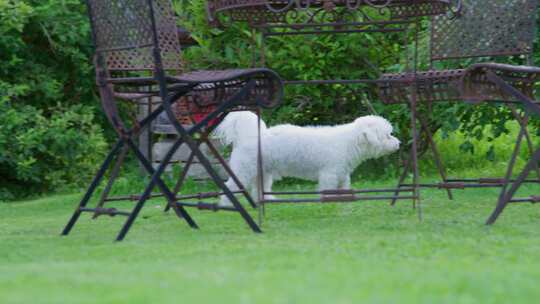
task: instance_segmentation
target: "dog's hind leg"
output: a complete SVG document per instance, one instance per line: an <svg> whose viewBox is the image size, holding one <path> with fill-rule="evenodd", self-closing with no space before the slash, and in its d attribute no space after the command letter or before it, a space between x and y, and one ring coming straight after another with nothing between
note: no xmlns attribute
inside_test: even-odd
<svg viewBox="0 0 540 304"><path fill-rule="evenodd" d="M251 198L256 199L257 197L257 186L256 177L251 174L249 171L247 175L245 174L247 173L241 170L236 170L236 176L240 184L240 185L231 177L227 180L226 185L233 193L241 190L249 192ZM226 206L231 206L229 199L224 195L222 195L219 205ZM240 168L237 166L230 166L236 168ZM244 189L241 189L240 186L244 187Z"/></svg>
<svg viewBox="0 0 540 304"><path fill-rule="evenodd" d="M330 190L336 190L338 187L339 182L338 176L336 173L332 172L321 172L319 175L319 182L318 180L319 186L319 191Z"/></svg>
<svg viewBox="0 0 540 304"><path fill-rule="evenodd" d="M263 188L265 193L272 192L273 178L272 174L265 174L263 178ZM266 201L266 199L270 199L271 200L276 198L272 195L265 195L264 197Z"/></svg>
<svg viewBox="0 0 540 304"><path fill-rule="evenodd" d="M350 175L344 175L340 180L339 190L340 189L345 190L349 190L351 186L351 182Z"/></svg>

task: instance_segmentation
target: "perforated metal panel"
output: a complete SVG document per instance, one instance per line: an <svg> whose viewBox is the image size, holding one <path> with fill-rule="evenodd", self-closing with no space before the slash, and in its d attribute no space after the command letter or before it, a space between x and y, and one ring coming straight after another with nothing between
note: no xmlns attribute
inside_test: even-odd
<svg viewBox="0 0 540 304"><path fill-rule="evenodd" d="M153 36L150 5L148 0L88 0L94 35L97 51L105 56L106 64L109 70L146 70L154 68L154 61L152 53L153 45ZM181 55L175 18L170 0L152 0L158 34L158 38L164 69L180 70L181 66L180 55Z"/></svg>
<svg viewBox="0 0 540 304"><path fill-rule="evenodd" d="M405 1L392 1L389 6L393 19L401 19L424 16L428 16L437 15L445 13L448 9L448 4L449 0L430 1L424 0L419 0Z"/></svg>
<svg viewBox="0 0 540 304"><path fill-rule="evenodd" d="M461 100L461 93L459 90L459 86L461 79L466 72L462 68L455 70L447 70L437 71L433 70L424 72L412 73L388 74L382 75L377 84L380 98L386 104L390 104L409 103L412 98L413 91L416 87L416 97L418 102L445 102Z"/></svg>
<svg viewBox="0 0 540 304"><path fill-rule="evenodd" d="M431 54L432 60L439 60L455 58L464 58L490 56L527 54L532 52L534 39L536 34L536 24L538 0L452 0L456 3L462 2L462 9L456 16L452 17L443 15L433 17L432 27Z"/></svg>
<svg viewBox="0 0 540 304"><path fill-rule="evenodd" d="M246 21L252 25L260 25L276 23L287 24L309 22L307 23L347 22L339 19L347 15L358 13L358 21L369 19L368 15L373 15L374 10L378 11L382 19L391 20L405 19L420 16L429 16L447 12L449 0L207 0L210 22L220 26L219 17L227 17L234 21Z"/></svg>

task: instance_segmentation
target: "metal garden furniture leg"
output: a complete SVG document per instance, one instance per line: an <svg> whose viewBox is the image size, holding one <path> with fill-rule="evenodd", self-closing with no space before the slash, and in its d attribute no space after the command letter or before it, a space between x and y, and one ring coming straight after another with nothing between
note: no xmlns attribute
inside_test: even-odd
<svg viewBox="0 0 540 304"><path fill-rule="evenodd" d="M102 179L106 172L111 162L113 161L114 157L125 143L123 140L118 140L117 142L109 153L95 176L92 181L88 189L74 212L72 216L63 230L61 234L64 235L68 235L71 230L79 218L83 211L82 208L85 208L89 201L92 195Z"/></svg>
<svg viewBox="0 0 540 304"><path fill-rule="evenodd" d="M260 229L236 198L217 173L212 167L209 161L200 150L199 147L188 131L184 129L182 125L175 120L173 120L174 114L170 106L170 100L164 100L165 110L169 116L180 136L180 140L184 140L190 148L192 152L206 170L216 184L224 193L251 228L254 232L261 232ZM233 105L243 98L253 90L256 82L250 81L242 90L214 111L216 114L224 111L230 104ZM171 156L178 147L174 144L166 157L166 159ZM206 121L212 119L213 115L211 114L206 117ZM213 150L214 153L219 155L218 151ZM224 163L222 158L221 161Z"/></svg>
<svg viewBox="0 0 540 304"><path fill-rule="evenodd" d="M488 225L493 225L500 215L504 210L509 203L516 202L527 202L536 203L540 202L540 197L536 196L531 197L526 199L519 199L513 200L513 197L522 184L528 176L533 169L537 166L540 159L540 149L538 149L533 155L519 175L516 179L511 185L510 189L506 191L502 191L499 200L495 209L485 223Z"/></svg>
<svg viewBox="0 0 540 304"><path fill-rule="evenodd" d="M208 137L214 128L206 130L197 140L198 145L205 144L208 148L210 153L219 163L226 172L230 178L234 181L240 192L246 199L251 206L251 207L256 208L256 204L251 196L240 181L234 172L232 171L227 162L220 154L218 150L211 141ZM174 193L177 194L181 191L182 186L185 181L187 177L188 172L190 168L193 163L195 156L193 152L190 152L189 156L181 172L176 184L174 188ZM213 197L214 196L221 195L224 193L212 193L205 196ZM167 212L170 210L170 206L168 204L164 211ZM213 126L216 127L217 125Z"/></svg>
<svg viewBox="0 0 540 304"><path fill-rule="evenodd" d="M244 69L211 71L196 71L182 74L181 52L175 14L170 0L86 0L95 48L96 81L98 86L102 107L119 138L117 143L107 157L63 232L67 235L83 212L93 212L94 216L107 215L113 216L120 215L128 217L116 239L122 241L148 198L160 195L152 195L151 191L157 186L170 207L193 228L198 227L186 211L185 206L208 210L238 211L254 231L261 232L258 227L219 177L201 152L193 136L235 107L273 107L279 104L283 95L283 85L278 75L269 69ZM166 165L181 144L186 144L213 179L234 204L234 208L218 208L214 205L202 202L195 204L178 201L176 195L161 178ZM132 151L152 178L130 213L112 208L103 208L104 202L112 199L107 198L113 181L121 166L123 155L119 158L97 208L87 208L88 201L121 148ZM139 129L147 127L164 109L180 137L167 154L163 163L155 170L136 144L134 138ZM117 100L133 101L159 96L164 103L140 122L135 121L134 128L127 128L117 106ZM196 105L204 110L215 109L194 126L186 130L178 121L171 106L184 96L188 105Z"/></svg>
<svg viewBox="0 0 540 304"><path fill-rule="evenodd" d="M67 235L71 230L79 218L82 212L94 212L94 218L100 215L105 214L112 216L119 215L129 215L129 213L117 211L115 208L103 209L100 201L97 208L85 208L90 199L106 172L108 168L113 161L115 156L120 152L120 156L125 153L126 150L131 149L139 160L144 164L149 173L153 173L153 169L148 161L140 151L137 145L135 145L130 137L132 132L131 130L127 130L123 136L122 135L108 155L93 180L90 186L62 233L62 235ZM144 119L138 123L140 127L145 127L156 117L163 111L163 107L160 107ZM177 215L185 219L192 227L196 227L196 225L186 211L180 206L177 210ZM174 200L174 196L162 181L158 180L157 182L169 201ZM120 117L114 117L112 120L120 121ZM116 167L112 169L116 172ZM116 174L115 172L111 174Z"/></svg>
<svg viewBox="0 0 540 304"><path fill-rule="evenodd" d="M111 191L115 181L120 173L120 169L124 162L126 156L129 151L129 146L124 145L121 150L114 165L112 170L108 181L101 195L99 203L97 205L96 209L103 208ZM98 218L99 214L100 213L96 212L93 217L94 219Z"/></svg>
<svg viewBox="0 0 540 304"><path fill-rule="evenodd" d="M184 143L188 145L191 151L203 166L212 179L216 184L227 196L233 204L236 211L238 211L250 227L255 232L261 232L260 229L227 186L223 182L208 160L200 150L199 145L191 136L226 109L236 104L240 99L244 98L254 87L254 82L250 82L241 90L226 102L219 106L216 110L205 117L202 121L198 123L187 131L177 120L171 108L171 102L168 97L163 100L163 105L171 121L180 135L165 156L157 169L153 174L150 182L141 196L134 209L116 238L117 242L123 240L144 204L149 197L155 185L160 181L160 177L163 173L170 160L179 147ZM177 202L173 193L165 189L165 194L172 199L168 202L175 211L182 207L182 203ZM130 145L134 146L134 142L130 142ZM150 164L142 162L146 166Z"/></svg>

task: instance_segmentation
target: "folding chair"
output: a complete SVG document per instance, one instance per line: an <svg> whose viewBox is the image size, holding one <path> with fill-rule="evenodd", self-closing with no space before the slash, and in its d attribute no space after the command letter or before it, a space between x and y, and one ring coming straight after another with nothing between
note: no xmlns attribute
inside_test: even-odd
<svg viewBox="0 0 540 304"><path fill-rule="evenodd" d="M538 0L509 0L503 1L481 0L454 0L455 8L452 14L433 17L431 27L431 67L429 71L414 73L389 74L383 75L379 84L380 98L387 104L404 103L413 95L427 108L426 115L417 114L422 130L426 135L442 180L439 184L424 184L419 186L445 189L452 199L451 189L498 187L502 189L499 198L498 206L487 223L492 225L506 204L513 201L512 197L522 183L540 183L540 174L537 156L538 150L534 149L526 126L531 114L540 114L534 95L534 86L538 81L539 69L531 66L516 66L505 64L485 62L502 57L521 56L531 58L535 36L538 5ZM502 178L448 179L441 158L427 124L434 102L464 102L475 104L485 102L508 107L520 126L520 133L517 137L514 152L509 162L506 175ZM528 163L517 179L513 180L512 175L523 138L527 139L531 157ZM447 65L457 61L462 66L458 69L440 70L434 69L434 62L445 61ZM404 181L411 166L407 166L400 179L399 187L407 187ZM533 196L526 199L518 199L514 202L540 202L539 197ZM528 173L535 168L539 179L527 180ZM523 115L518 112L518 105L522 109ZM471 61L480 62L471 65Z"/></svg>
<svg viewBox="0 0 540 304"><path fill-rule="evenodd" d="M183 73L180 58L181 54L175 17L170 0L86 0L96 51L95 58L96 78L102 107L109 121L118 135L118 139L104 161L62 233L67 236L83 212L89 212L95 215L126 216L127 220L116 238L117 242L124 238L147 200L152 196L152 190L157 186L171 208L194 229L198 226L187 212L186 207L216 211L221 210L238 212L254 232L262 231L241 204L233 192L229 190L199 148L195 135L206 134L222 119L227 111L239 107L271 108L279 104L283 93L283 87L279 75L268 69L247 69L208 71L199 71ZM132 151L152 178L131 211L121 211L114 208L88 208L88 203L116 156L123 158L128 151ZM234 205L229 208L222 208L215 204L200 201L195 203L186 201L186 197L177 197L161 178L166 166L177 149L183 144L187 145L195 158L201 163L213 181ZM154 170L149 160L141 152L133 140L139 131L148 127L161 113L165 113L179 136L158 168ZM122 118L117 105L118 100L133 101L159 95L163 104L141 120L135 121L129 126ZM203 110L196 123L188 128L179 123L173 107L179 100ZM220 194L199 194L198 198L216 197ZM188 113L179 113L184 117Z"/></svg>

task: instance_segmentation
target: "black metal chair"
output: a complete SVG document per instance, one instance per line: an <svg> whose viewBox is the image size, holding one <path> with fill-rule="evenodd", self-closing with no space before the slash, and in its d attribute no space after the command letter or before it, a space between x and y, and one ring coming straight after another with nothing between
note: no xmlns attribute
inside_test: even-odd
<svg viewBox="0 0 540 304"><path fill-rule="evenodd" d="M540 108L535 100L534 85L539 81L540 69L532 65L531 59L528 66L518 66L490 62L501 57L518 56L531 57L533 50L533 43L536 36L536 23L538 11L538 0L512 0L502 1L480 0L454 0L455 10L452 14L433 17L431 27L431 67L429 71L414 73L388 74L382 76L378 85L381 99L386 104L407 103L412 99L416 101L412 109L417 115L422 130L426 134L443 181L437 184L427 184L422 186L445 189L452 199L451 189L462 189L472 187L500 187L501 191L497 207L486 223L493 224L508 202L540 202L540 198L536 196L524 199L512 199L519 187L524 183L538 183L539 179L527 180L530 171L536 169L540 178L538 167L539 150L535 150L527 130L527 123L530 115L540 115ZM483 102L509 107L521 127L505 178L448 179L440 155L427 125L432 106L435 102L464 102L475 104ZM526 137L532 157L517 179L512 179L515 163L522 142ZM460 69L434 70L434 62L443 61L457 63L462 65ZM416 103L427 105L427 114L417 114ZM411 165L407 165L400 180L399 186L407 187L404 181ZM519 114L518 105L523 111L523 115ZM478 62L470 65L471 60Z"/></svg>
<svg viewBox="0 0 540 304"><path fill-rule="evenodd" d="M233 70L182 72L177 26L170 0L86 0L88 8L96 51L95 58L96 78L103 109L119 138L106 158L62 233L67 236L83 212L89 212L95 215L127 216L127 220L116 238L117 242L123 239L155 187L158 187L172 209L194 229L198 226L186 210L186 206L215 211L222 210L238 212L254 232L261 232L260 228L241 204L235 194L247 195L245 191L231 192L200 150L198 141L193 138L197 134L207 134L224 116L227 111L237 107L271 108L279 104L283 93L282 83L278 75L269 69L241 69ZM130 149L151 175L151 179L143 193L136 198L137 202L130 212L120 211L114 208L88 208L87 204L116 156ZM183 144L187 145L196 159L202 164L212 179L222 192L218 193L177 197L161 178L166 166L177 149ZM179 137L167 154L159 167L154 171L150 162L140 151L133 140L140 130L148 127L162 112L166 113ZM130 127L121 117L117 104L118 100L132 101L159 95L163 104L142 120L133 122ZM176 118L189 114L176 111L172 106L180 100L195 105L205 115L199 117L196 123L187 129ZM185 200L215 197L226 195L234 206L229 208L221 208L216 204L201 202L192 203Z"/></svg>

